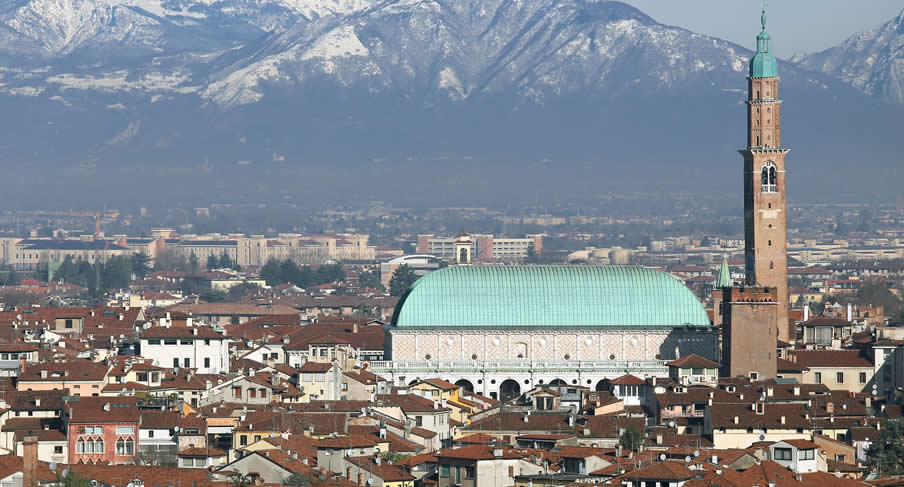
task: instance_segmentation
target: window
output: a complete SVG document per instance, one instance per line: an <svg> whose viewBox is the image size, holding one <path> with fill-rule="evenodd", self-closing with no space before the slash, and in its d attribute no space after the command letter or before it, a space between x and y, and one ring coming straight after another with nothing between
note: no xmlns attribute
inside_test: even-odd
<svg viewBox="0 0 904 487"><path fill-rule="evenodd" d="M155 431L153 430L149 430L148 433L148 437L150 438L154 438L154 435Z"/></svg>
<svg viewBox="0 0 904 487"><path fill-rule="evenodd" d="M148 379L148 374L146 373L138 373L136 377L137 381L142 382L146 382Z"/></svg>
<svg viewBox="0 0 904 487"><path fill-rule="evenodd" d="M163 345L177 345L177 340L173 339L165 339L163 343L165 344Z"/></svg>
<svg viewBox="0 0 904 487"><path fill-rule="evenodd" d="M134 432L134 427L130 426L117 426L116 429L116 434L133 434Z"/></svg>
<svg viewBox="0 0 904 487"><path fill-rule="evenodd" d="M692 370L692 374L695 375L703 375L703 368L693 368Z"/></svg>
<svg viewBox="0 0 904 487"><path fill-rule="evenodd" d="M769 161L763 167L761 171L761 191L764 193L777 193L777 172L776 167L773 162Z"/></svg>
<svg viewBox="0 0 904 487"><path fill-rule="evenodd" d="M475 470L473 466L465 466L465 478L468 479L472 479L474 478Z"/></svg>
<svg viewBox="0 0 904 487"><path fill-rule="evenodd" d="M248 439L246 435L242 435L240 438L240 445L242 446L246 446L248 443Z"/></svg>
<svg viewBox="0 0 904 487"><path fill-rule="evenodd" d="M867 373L865 372L860 372L859 375L859 383L861 384L865 384L867 381Z"/></svg>
<svg viewBox="0 0 904 487"><path fill-rule="evenodd" d="M844 454L836 454L835 456L835 460L839 462L845 462L846 458L846 455Z"/></svg>
<svg viewBox="0 0 904 487"><path fill-rule="evenodd" d="M134 441L130 438L126 440L126 455L134 455Z"/></svg>
<svg viewBox="0 0 904 487"><path fill-rule="evenodd" d="M422 427L423 423L423 417L421 416L416 416L415 419L415 423L417 427Z"/></svg>
<svg viewBox="0 0 904 487"><path fill-rule="evenodd" d="M204 367L206 368L210 368L210 359L209 357L205 357L204 360Z"/></svg>
<svg viewBox="0 0 904 487"><path fill-rule="evenodd" d="M77 441L76 446L76 452L77 454L81 454L85 453L85 441L81 439Z"/></svg>
<svg viewBox="0 0 904 487"><path fill-rule="evenodd" d="M799 460L813 460L815 457L815 450L813 449L802 449L804 450L799 450Z"/></svg>
<svg viewBox="0 0 904 487"><path fill-rule="evenodd" d="M448 465L442 465L441 468L440 476L444 478L448 478L450 474L450 466Z"/></svg>
<svg viewBox="0 0 904 487"><path fill-rule="evenodd" d="M183 359L184 367L189 368L190 366L190 360L189 358L185 358Z"/></svg>
<svg viewBox="0 0 904 487"><path fill-rule="evenodd" d="M790 461L792 458L792 450L789 448L775 448L774 451L775 460L785 460Z"/></svg>
<svg viewBox="0 0 904 487"><path fill-rule="evenodd" d="M256 391L257 393L256 389L251 388L248 390L249 398L256 398L257 396Z"/></svg>
<svg viewBox="0 0 904 487"><path fill-rule="evenodd" d="M844 382L844 373L842 372L837 372L836 375L836 383L841 384L845 383Z"/></svg>
<svg viewBox="0 0 904 487"><path fill-rule="evenodd" d="M173 358L173 366L174 368L178 368L179 366L179 359L177 358Z"/></svg>
<svg viewBox="0 0 904 487"><path fill-rule="evenodd" d="M233 392L234 398L240 399L242 396L242 392L241 387L233 387Z"/></svg>
<svg viewBox="0 0 904 487"><path fill-rule="evenodd" d="M814 376L814 383L818 384L822 384L822 376L821 372L816 372Z"/></svg>
<svg viewBox="0 0 904 487"><path fill-rule="evenodd" d="M73 320L71 319L66 319L65 322L65 328L68 329L72 329L73 327Z"/></svg>
<svg viewBox="0 0 904 487"><path fill-rule="evenodd" d="M63 446L61 445L56 445L58 446L54 446L54 454L62 454L63 452Z"/></svg>
<svg viewBox="0 0 904 487"><path fill-rule="evenodd" d="M94 453L99 454L105 453L104 452L104 443L103 439L97 439L94 443Z"/></svg>
<svg viewBox="0 0 904 487"><path fill-rule="evenodd" d="M264 399L266 399L267 395L267 390L263 388L261 388L260 390L259 388L260 397Z"/></svg>
<svg viewBox="0 0 904 487"><path fill-rule="evenodd" d="M152 339L148 340L148 342L149 345L160 345L161 343L162 342L158 339Z"/></svg>
<svg viewBox="0 0 904 487"><path fill-rule="evenodd" d="M116 455L121 456L123 456L125 451L125 441L121 438L117 440L116 445Z"/></svg>

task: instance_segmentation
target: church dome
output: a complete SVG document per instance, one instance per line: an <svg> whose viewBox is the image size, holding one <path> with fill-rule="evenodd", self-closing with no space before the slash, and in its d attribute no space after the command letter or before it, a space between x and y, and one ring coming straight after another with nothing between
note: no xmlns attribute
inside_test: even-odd
<svg viewBox="0 0 904 487"><path fill-rule="evenodd" d="M635 266L453 266L430 273L419 279L399 302L393 315L393 325L401 328L436 327L494 328L503 327L587 328L600 327L632 328L643 327L709 327L710 321L700 301L681 281L661 271Z"/></svg>

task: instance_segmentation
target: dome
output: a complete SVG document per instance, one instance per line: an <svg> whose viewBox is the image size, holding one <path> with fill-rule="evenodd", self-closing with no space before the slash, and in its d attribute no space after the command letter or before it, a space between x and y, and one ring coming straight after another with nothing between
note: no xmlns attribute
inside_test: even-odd
<svg viewBox="0 0 904 487"><path fill-rule="evenodd" d="M753 57L750 63L750 77L755 78L770 78L778 76L778 66L777 59L771 53L765 52L760 52Z"/></svg>
<svg viewBox="0 0 904 487"><path fill-rule="evenodd" d="M710 320L699 300L681 281L661 271L635 266L453 266L433 272L419 279L399 302L393 315L393 325L402 328L432 327L485 328L512 327L584 328L601 327L709 327Z"/></svg>

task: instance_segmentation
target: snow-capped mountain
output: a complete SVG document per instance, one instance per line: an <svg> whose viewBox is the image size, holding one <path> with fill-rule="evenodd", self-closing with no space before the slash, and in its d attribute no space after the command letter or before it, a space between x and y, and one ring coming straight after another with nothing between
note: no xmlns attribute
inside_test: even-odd
<svg viewBox="0 0 904 487"><path fill-rule="evenodd" d="M830 49L804 57L796 61L803 68L821 72L840 79L871 96L898 103L904 103L904 9L898 16L873 30L856 34L840 45Z"/></svg>
<svg viewBox="0 0 904 487"><path fill-rule="evenodd" d="M743 93L750 50L725 41L660 23L623 2L591 0L0 0L0 110L24 116L0 118L0 159L197 161L200 157L238 162L298 160L304 157L336 157L341 151L357 150L353 157L421 150L559 152L583 157L600 152L643 159L675 158L668 147L706 138L743 141L743 128L723 123L733 117L743 124ZM789 107L825 109L824 98L848 100L856 91L830 79L782 62L783 90L797 99ZM661 154L638 154L638 147L661 149ZM661 139L656 145L646 143L653 132ZM843 110L846 104L837 102L830 109Z"/></svg>

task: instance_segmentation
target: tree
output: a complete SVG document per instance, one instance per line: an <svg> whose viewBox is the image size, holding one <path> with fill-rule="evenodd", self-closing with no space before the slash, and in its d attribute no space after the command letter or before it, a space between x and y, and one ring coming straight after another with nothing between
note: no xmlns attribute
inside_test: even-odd
<svg viewBox="0 0 904 487"><path fill-rule="evenodd" d="M224 250L220 256L218 263L218 267L226 269L231 269L235 266L233 262L226 251Z"/></svg>
<svg viewBox="0 0 904 487"><path fill-rule="evenodd" d="M282 283L281 266L277 260L270 258L261 269L260 274L260 278L265 280L268 285L274 286Z"/></svg>
<svg viewBox="0 0 904 487"><path fill-rule="evenodd" d="M142 251L131 255L131 264L133 273L137 279L144 279L150 272L150 257Z"/></svg>
<svg viewBox="0 0 904 487"><path fill-rule="evenodd" d="M212 254L207 257L206 262L206 267L208 270L212 270L219 267L219 261L215 255Z"/></svg>
<svg viewBox="0 0 904 487"><path fill-rule="evenodd" d="M311 485L310 481L299 473L294 473L282 481L282 486L289 487L306 487Z"/></svg>
<svg viewBox="0 0 904 487"><path fill-rule="evenodd" d="M390 281L390 294L393 296L401 296L409 289L418 278L413 269L405 263L395 270Z"/></svg>
<svg viewBox="0 0 904 487"><path fill-rule="evenodd" d="M7 285L13 286L18 284L19 282L18 276L14 270L10 270L7 277L6 282Z"/></svg>
<svg viewBox="0 0 904 487"><path fill-rule="evenodd" d="M188 261L190 270L191 275L197 274L200 268L200 263L198 257L193 250L190 254Z"/></svg>
<svg viewBox="0 0 904 487"><path fill-rule="evenodd" d="M619 445L625 450L634 451L638 451L645 441L640 431L632 426L628 426L622 433L619 439Z"/></svg>
<svg viewBox="0 0 904 487"><path fill-rule="evenodd" d="M124 256L114 256L101 268L101 285L103 290L112 289L119 289L128 287L133 271L130 257Z"/></svg>
<svg viewBox="0 0 904 487"><path fill-rule="evenodd" d="M527 249L526 255L525 262L530 263L537 263L538 256L534 247L533 243L530 243Z"/></svg>
<svg viewBox="0 0 904 487"><path fill-rule="evenodd" d="M867 452L867 460L870 466L876 469L880 475L893 475L904 474L904 420L900 419L894 419L886 422L880 433L878 440L871 443Z"/></svg>
<svg viewBox="0 0 904 487"><path fill-rule="evenodd" d="M188 266L185 256L174 249L166 248L159 251L155 260L155 270L185 271Z"/></svg>
<svg viewBox="0 0 904 487"><path fill-rule="evenodd" d="M301 285L299 282L301 275L300 270L292 259L285 259L280 265L280 283L292 283L297 285Z"/></svg>
<svg viewBox="0 0 904 487"><path fill-rule="evenodd" d="M359 273L358 283L360 287L365 288L369 288L378 289L382 291L386 291L380 280L379 275L376 271L372 272L367 271L363 271Z"/></svg>
<svg viewBox="0 0 904 487"><path fill-rule="evenodd" d="M229 482L231 482L233 487L248 487L253 485L253 478L248 475L243 474L239 472L234 472L229 474L227 478Z"/></svg>
<svg viewBox="0 0 904 487"><path fill-rule="evenodd" d="M63 487L92 487L92 482L88 478L83 478L79 475L67 469L63 475L57 473L56 485Z"/></svg>

